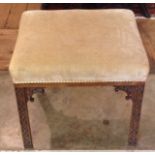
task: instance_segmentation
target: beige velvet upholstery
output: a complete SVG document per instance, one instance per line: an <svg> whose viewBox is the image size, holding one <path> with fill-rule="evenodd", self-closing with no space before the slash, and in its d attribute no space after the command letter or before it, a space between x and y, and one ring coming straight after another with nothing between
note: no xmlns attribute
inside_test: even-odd
<svg viewBox="0 0 155 155"><path fill-rule="evenodd" d="M116 10L108 9L110 10L78 10L56 11L28 11L23 13L20 24L19 34L9 69L14 83L28 83L73 82L107 82L142 81L146 80L149 70L149 66L147 57L137 28L134 15L131 11L118 9Z"/></svg>

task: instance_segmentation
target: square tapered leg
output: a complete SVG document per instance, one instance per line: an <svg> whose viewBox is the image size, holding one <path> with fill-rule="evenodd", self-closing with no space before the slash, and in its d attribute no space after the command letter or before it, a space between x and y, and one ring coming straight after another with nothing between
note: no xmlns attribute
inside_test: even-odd
<svg viewBox="0 0 155 155"><path fill-rule="evenodd" d="M128 140L128 144L134 146L137 144L138 138L138 133L140 121L141 110L143 97L145 83L143 83L139 85L123 86L116 86L115 89L117 91L122 90L120 91L125 91L127 94L126 98L127 100L130 99L132 100L132 110L130 124L129 135Z"/></svg>
<svg viewBox="0 0 155 155"><path fill-rule="evenodd" d="M138 133L140 121L141 111L143 96L144 89L144 85L140 86L136 86L132 88L132 92L131 93L133 105L132 106L132 111L130 125L129 135L128 144L131 145L136 145L138 140Z"/></svg>
<svg viewBox="0 0 155 155"><path fill-rule="evenodd" d="M25 150L26 149L33 149L33 145L31 132L29 118L28 112L27 101L28 103L27 89L25 88L15 88L15 90L17 102L18 109L20 122L22 132L22 136Z"/></svg>

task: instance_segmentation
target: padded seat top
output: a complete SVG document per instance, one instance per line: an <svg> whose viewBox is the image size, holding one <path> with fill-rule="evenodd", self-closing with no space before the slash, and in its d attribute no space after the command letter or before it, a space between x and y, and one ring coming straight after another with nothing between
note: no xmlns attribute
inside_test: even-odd
<svg viewBox="0 0 155 155"><path fill-rule="evenodd" d="M23 14L21 19L18 37L9 69L14 83L33 83L82 82L110 82L145 81L149 71L149 65L146 53L143 46L137 27L133 12L125 9L109 9L105 10L70 10L48 11L28 11Z"/></svg>

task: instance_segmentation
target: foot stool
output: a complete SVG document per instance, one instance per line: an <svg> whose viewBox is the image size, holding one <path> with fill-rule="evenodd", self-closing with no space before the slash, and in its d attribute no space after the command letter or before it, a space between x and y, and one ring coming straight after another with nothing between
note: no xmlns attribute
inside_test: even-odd
<svg viewBox="0 0 155 155"><path fill-rule="evenodd" d="M128 141L129 145L137 145L138 132L144 87L149 71L149 65L146 53L143 46L137 27L134 15L132 11L121 9L111 9L107 10L91 10L37 11L28 11L23 14L20 23L20 27L17 41L12 59L9 68L15 88L16 95L21 127L24 146L27 149L32 149L33 145L31 132L28 113L27 102L32 99L33 93L42 92L44 88L56 86L95 86L99 85L106 86L114 86L116 91L121 90L127 93L126 99L131 99L133 102Z"/></svg>

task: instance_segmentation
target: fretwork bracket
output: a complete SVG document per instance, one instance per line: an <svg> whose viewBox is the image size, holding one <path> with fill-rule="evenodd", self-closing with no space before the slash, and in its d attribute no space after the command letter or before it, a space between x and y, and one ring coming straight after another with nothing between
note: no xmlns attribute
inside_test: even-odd
<svg viewBox="0 0 155 155"><path fill-rule="evenodd" d="M125 97L127 101L128 100L130 99L133 100L134 97L136 97L136 95L141 94L143 94L144 89L144 85L140 85L138 86L113 86L115 87L115 91L118 92L119 91L123 91L128 95Z"/></svg>
<svg viewBox="0 0 155 155"><path fill-rule="evenodd" d="M27 100L33 102L34 102L34 98L33 95L35 94L39 94L37 93L42 94L44 94L45 90L42 88L26 88Z"/></svg>

